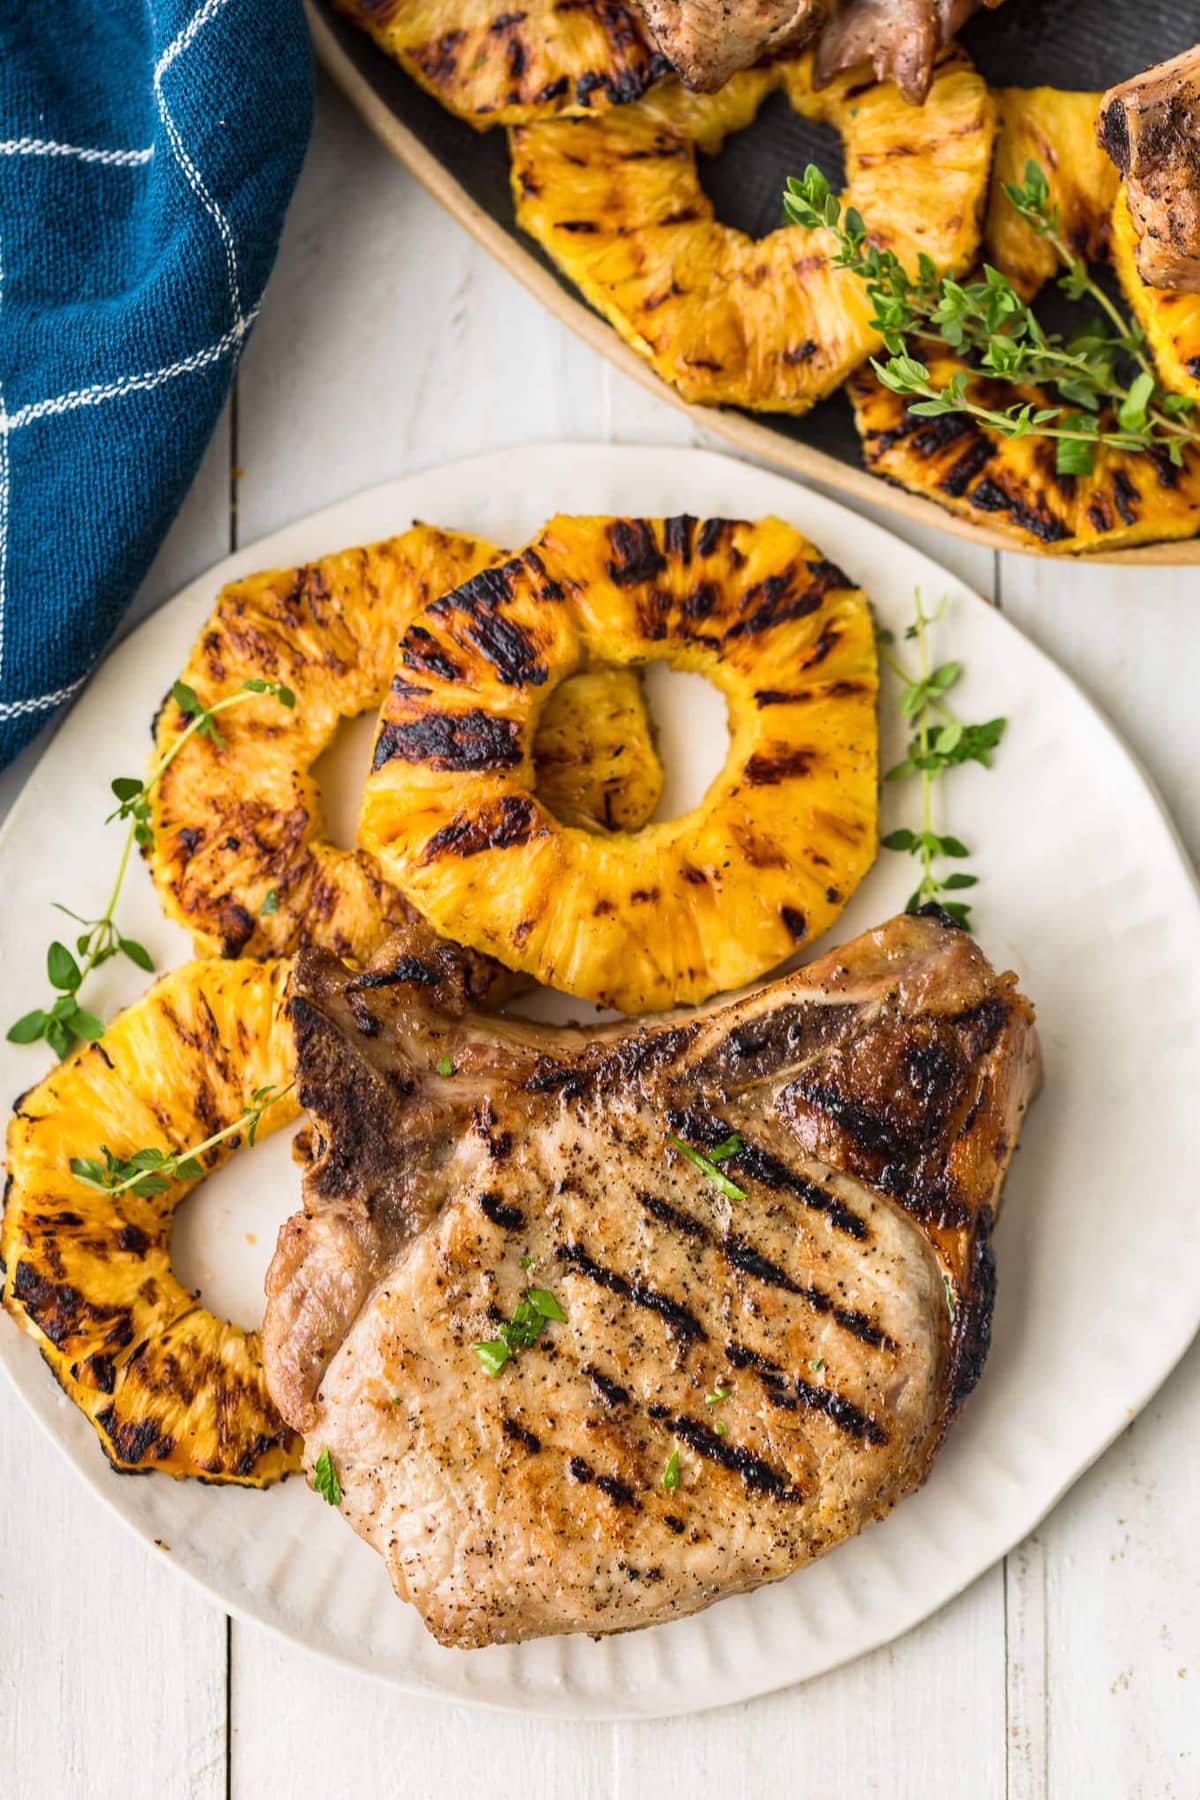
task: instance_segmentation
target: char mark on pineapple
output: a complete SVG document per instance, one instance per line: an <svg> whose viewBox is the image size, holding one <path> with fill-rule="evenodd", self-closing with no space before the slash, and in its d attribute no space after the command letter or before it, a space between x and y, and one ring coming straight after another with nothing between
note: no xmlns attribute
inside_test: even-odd
<svg viewBox="0 0 1200 1800"><path fill-rule="evenodd" d="M606 566L609 576L616 586L640 585L655 580L666 568L666 560L659 549L651 522L647 520L622 519L612 522L607 532L613 555Z"/></svg>
<svg viewBox="0 0 1200 1800"><path fill-rule="evenodd" d="M426 865L447 854L465 858L491 850L513 848L545 834L546 827L538 823L534 802L526 796L504 795L498 803L489 804L474 815L459 815L431 836L421 859Z"/></svg>
<svg viewBox="0 0 1200 1800"><path fill-rule="evenodd" d="M429 615L444 621L449 629L468 643L495 669L498 679L506 686L541 686L548 678L548 670L538 655L536 643L525 627L501 614L500 607L511 598L521 563L519 557L500 566L482 570L452 593L430 604Z"/></svg>
<svg viewBox="0 0 1200 1800"><path fill-rule="evenodd" d="M393 758L450 772L502 770L518 766L522 756L519 727L513 721L500 719L477 708L462 714L426 714L413 721L399 724L386 720L378 735L372 765L376 771Z"/></svg>

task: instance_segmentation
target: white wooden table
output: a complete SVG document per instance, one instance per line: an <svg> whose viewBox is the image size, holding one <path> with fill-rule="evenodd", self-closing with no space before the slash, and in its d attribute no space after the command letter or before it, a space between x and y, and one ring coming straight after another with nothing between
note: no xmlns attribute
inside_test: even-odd
<svg viewBox="0 0 1200 1800"><path fill-rule="evenodd" d="M719 1795L724 1799L1036 1800L1191 1800L1200 1793L1200 1356L1196 1348L1148 1409L1026 1544L908 1638L803 1688L699 1718L644 1724L576 1724L480 1713L406 1697L332 1667L220 1613L97 1506L0 1381L0 1795L5 1800L226 1800L290 1795L556 1797ZM677 444L695 436L680 415L631 386L555 324L381 151L335 95L326 91L278 266L224 426L138 604L143 613L235 547L383 478L507 444L562 438ZM924 545L999 604L1072 672L1118 726L1160 786L1193 856L1200 854L1200 578L1195 571L1117 571L989 554L931 532ZM30 766L29 756L0 783L6 805Z"/></svg>

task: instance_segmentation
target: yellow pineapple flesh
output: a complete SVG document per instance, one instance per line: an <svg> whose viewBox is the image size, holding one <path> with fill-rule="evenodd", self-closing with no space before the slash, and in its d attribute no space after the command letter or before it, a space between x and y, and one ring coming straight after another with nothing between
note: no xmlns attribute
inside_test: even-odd
<svg viewBox="0 0 1200 1800"><path fill-rule="evenodd" d="M1110 217L1118 179L1113 165L1096 141L1096 117L1101 95L1039 87L1028 89L1006 88L995 91L997 117L995 149L984 230L984 258L1004 273L1027 301L1061 270L1054 246L1022 219L1003 190L1007 185L1023 186L1027 162L1035 160L1047 178L1051 204L1057 209L1062 240L1078 255L1092 263L1108 260Z"/></svg>
<svg viewBox="0 0 1200 1800"><path fill-rule="evenodd" d="M533 748L537 791L542 801L560 820L585 830L635 831L652 817L661 796L664 776L649 724L640 677L628 668L582 671L554 691L539 721Z"/></svg>
<svg viewBox="0 0 1200 1800"><path fill-rule="evenodd" d="M393 688L385 703L359 831L385 872L437 928L564 992L634 1012L696 1001L760 975L799 949L833 922L876 852L876 664L866 598L810 543L785 523L559 517L522 553L427 607L409 633L430 651L420 692ZM727 762L697 806L677 819L602 835L563 823L534 791L532 749L547 698L560 683L606 664L633 670L653 659L706 675L726 696L731 741Z"/></svg>
<svg viewBox="0 0 1200 1800"><path fill-rule="evenodd" d="M562 113L584 114L635 100L670 68L646 32L637 8L616 0L526 0L520 9L502 7L486 0L337 0L335 4L447 109L479 129Z"/></svg>
<svg viewBox="0 0 1200 1800"><path fill-rule="evenodd" d="M113 1021L102 1039L79 1049L19 1100L8 1129L9 1183L0 1238L5 1270L3 1306L35 1340L66 1393L91 1422L109 1459L120 1470L159 1469L171 1474L261 1487L300 1466L299 1441L276 1413L263 1377L259 1336L218 1319L181 1284L171 1265L170 1238L173 1213L194 1184L173 1178L165 1191L148 1197L102 1192L78 1180L71 1159L98 1160L104 1147L123 1160L148 1147L170 1153L188 1150L241 1118L257 1093L291 1083L294 1051L286 1007L287 963L202 962L174 970ZM260 1137L291 1122L300 1110L293 1091L268 1106L257 1129ZM204 1154L206 1173L246 1150L239 1133Z"/></svg>
<svg viewBox="0 0 1200 1800"><path fill-rule="evenodd" d="M843 201L858 208L873 236L912 268L923 251L940 271L962 271L975 256L992 146L993 116L986 86L963 56L953 52L940 63L925 107L913 108L891 84L841 78L819 92L813 88L811 58L740 72L715 95L692 94L677 81L664 83L636 105L587 120L563 119L516 127L510 133L516 219L628 343L689 401L800 414L833 390L880 341L870 324L871 308L859 278L833 267L834 241L826 230L785 227L758 241L718 221L698 176L696 153L716 151L726 136L749 125L766 95L781 86L802 115L837 126L843 137L847 175Z"/></svg>
<svg viewBox="0 0 1200 1800"><path fill-rule="evenodd" d="M419 608L501 556L491 544L434 527L417 526L395 538L325 557L310 565L252 576L225 587L181 675L206 706L257 678L283 683L294 691L295 706L287 710L267 694L247 700L219 717L219 742L194 734L179 750L153 790L149 866L166 913L191 931L199 953L229 956L285 955L309 941L365 962L390 934L410 923L409 907L364 850L339 848L326 837L314 766L348 718L378 707L392 677L397 642ZM555 704L556 758L553 776L558 802L601 828L610 816L648 816L657 798L652 730L638 683L625 676L615 711L598 704L606 677L583 701L564 688ZM169 696L156 720L155 755L161 758L178 745L190 718ZM632 774L630 792L618 802L616 754ZM586 742L593 755L571 754Z"/></svg>
<svg viewBox="0 0 1200 1800"><path fill-rule="evenodd" d="M1200 402L1200 294L1151 287L1142 280L1136 261L1137 239L1123 188L1115 200L1112 217L1112 245L1113 261L1124 297L1146 337L1160 381L1168 388Z"/></svg>

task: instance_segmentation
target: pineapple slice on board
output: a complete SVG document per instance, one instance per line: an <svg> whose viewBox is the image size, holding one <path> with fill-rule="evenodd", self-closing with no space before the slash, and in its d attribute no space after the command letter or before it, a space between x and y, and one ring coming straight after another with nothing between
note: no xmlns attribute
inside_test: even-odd
<svg viewBox="0 0 1200 1800"><path fill-rule="evenodd" d="M1098 447L1090 476L1062 476L1055 472L1055 442L1041 437L1005 438L961 413L927 419L911 414L904 398L887 389L867 364L848 383L867 468L965 518L1010 534L1017 543L1048 552L1077 553L1194 536L1200 527L1200 453L1187 452L1182 468L1174 466L1163 452L1135 453ZM1012 387L968 372L968 397L993 409L1028 400L1037 408L1053 404L1053 394L1033 386ZM926 356L932 384L941 388L967 366L947 350Z"/></svg>
<svg viewBox="0 0 1200 1800"><path fill-rule="evenodd" d="M564 992L636 1013L699 1000L762 975L815 937L835 919L876 854L876 662L866 598L810 542L781 520L558 518L525 550L428 606L401 643L403 659L415 644L426 658L420 685L394 686L385 703L360 821L361 840L434 927ZM655 659L705 675L726 695L731 741L726 763L696 807L676 819L606 836L580 830L554 816L534 790L531 750L544 709L559 683L608 663L631 669Z"/></svg>
<svg viewBox="0 0 1200 1800"><path fill-rule="evenodd" d="M1147 339L1160 380L1167 387L1200 402L1200 294L1151 287L1142 280L1136 261L1137 241L1124 190L1119 190L1112 214L1112 256L1123 294Z"/></svg>
<svg viewBox="0 0 1200 1800"><path fill-rule="evenodd" d="M510 135L516 219L628 343L689 401L801 414L834 389L881 341L869 323L872 310L858 277L833 267L834 241L827 232L786 226L758 241L716 220L697 171L696 149L715 152L726 136L750 124L766 94L782 86L798 113L837 126L843 139L848 178L842 201L859 209L873 235L911 267L923 251L941 271L966 269L976 253L992 145L994 116L985 84L961 53L940 60L926 105L914 109L892 84L840 78L819 92L813 89L811 57L739 73L715 95L695 95L671 80L637 103L590 120L563 119L513 128Z"/></svg>
<svg viewBox="0 0 1200 1800"><path fill-rule="evenodd" d="M295 691L295 708L283 709L269 699L234 708L220 718L220 743L196 734L180 750L153 790L149 866L166 913L192 932L198 953L231 956L288 955L305 940L365 962L391 932L412 922L408 906L362 849L342 849L325 838L314 765L347 718L378 707L392 677L397 641L421 606L503 555L494 545L420 524L398 537L324 558L310 565L248 577L225 588L181 675L206 705L255 677L281 681ZM628 673L613 673L614 691L603 704L607 672L587 691L564 687L543 727L552 751L549 775L557 807L598 829L639 824L652 813L661 789L661 772L639 679ZM156 720L156 758L176 744L189 719L169 697ZM407 655L420 661L416 638Z"/></svg>
<svg viewBox="0 0 1200 1800"><path fill-rule="evenodd" d="M1047 177L1051 202L1058 210L1063 240L1089 263L1108 260L1110 218L1119 179L1113 165L1096 140L1096 118L1100 94L1040 88L995 90L997 114L996 139L984 232L984 258L1003 272L1027 301L1061 270L1054 248L1022 219L1003 191L1006 185L1023 186L1027 161L1035 160Z"/></svg>
<svg viewBox="0 0 1200 1800"><path fill-rule="evenodd" d="M172 1474L261 1487L300 1466L299 1441L276 1412L263 1376L259 1335L219 1320L182 1286L172 1269L169 1246L173 1213L193 1184L174 1179L164 1192L148 1197L98 1192L71 1174L71 1158L97 1159L105 1145L120 1159L152 1146L173 1153L201 1142L242 1116L259 1089L283 1087L292 1080L293 1044L286 1006L288 963L191 963L165 976L112 1022L101 1041L82 1047L20 1099L8 1127L9 1182L0 1237L4 1267L3 1306L35 1340L64 1391L91 1421L111 1462L120 1470L160 1469ZM300 1108L290 1091L261 1115L260 1137L293 1121ZM210 1172L233 1155L239 1140L231 1137L203 1158Z"/></svg>
<svg viewBox="0 0 1200 1800"><path fill-rule="evenodd" d="M620 0L526 0L521 9L506 8L489 0L335 0L335 4L444 107L478 129L563 113L586 114L635 100L671 69L650 38L637 8Z"/></svg>

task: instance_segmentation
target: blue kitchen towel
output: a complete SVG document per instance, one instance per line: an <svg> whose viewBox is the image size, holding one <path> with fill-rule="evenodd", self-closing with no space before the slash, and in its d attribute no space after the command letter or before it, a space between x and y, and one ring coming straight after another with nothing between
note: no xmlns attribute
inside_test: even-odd
<svg viewBox="0 0 1200 1800"><path fill-rule="evenodd" d="M79 687L103 650L192 481L223 404L242 345L255 318L309 134L312 104L311 50L299 0L0 0L0 762L7 762Z"/></svg>

